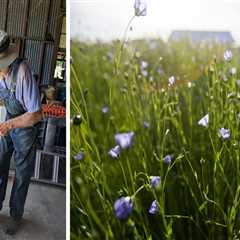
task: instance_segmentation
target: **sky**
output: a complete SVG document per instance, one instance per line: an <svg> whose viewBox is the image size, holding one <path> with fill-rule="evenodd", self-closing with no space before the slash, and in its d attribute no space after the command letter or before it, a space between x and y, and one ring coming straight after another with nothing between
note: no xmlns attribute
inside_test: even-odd
<svg viewBox="0 0 240 240"><path fill-rule="evenodd" d="M146 0L147 4L147 16L143 17L135 17L131 25L133 30L126 33L129 39L145 37L161 37L166 41L172 30L197 30L220 31L230 31L238 45L240 42L240 0ZM134 7L133 9L134 0L70 0L70 25L71 37L86 41L90 40L93 41L97 40L108 41L114 39L122 39L124 35L124 31L129 21L134 14Z"/></svg>

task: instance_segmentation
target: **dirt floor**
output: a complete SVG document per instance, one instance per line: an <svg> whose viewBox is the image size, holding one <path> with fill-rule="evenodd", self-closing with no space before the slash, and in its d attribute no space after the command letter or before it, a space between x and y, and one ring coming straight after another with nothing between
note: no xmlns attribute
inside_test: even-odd
<svg viewBox="0 0 240 240"><path fill-rule="evenodd" d="M24 219L20 229L18 233L13 237L5 235L4 231L4 227L8 221L9 215L9 209L8 205L12 183L10 179L8 186L7 194L5 202L4 202L2 211L0 213L0 240L4 239L5 240L62 240L66 239L65 234L66 214L65 200L66 198L65 189L53 187L53 186L46 185L34 183L31 183L28 196L25 207Z"/></svg>

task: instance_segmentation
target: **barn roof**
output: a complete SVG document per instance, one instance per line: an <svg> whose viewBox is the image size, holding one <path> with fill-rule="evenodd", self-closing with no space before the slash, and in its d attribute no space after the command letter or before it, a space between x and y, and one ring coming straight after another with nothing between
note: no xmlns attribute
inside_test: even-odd
<svg viewBox="0 0 240 240"><path fill-rule="evenodd" d="M209 41L214 41L222 43L233 43L234 41L234 40L231 33L227 31L183 31L179 30L177 31L173 31L170 35L169 40L173 41L177 41L185 39L188 39L194 42Z"/></svg>

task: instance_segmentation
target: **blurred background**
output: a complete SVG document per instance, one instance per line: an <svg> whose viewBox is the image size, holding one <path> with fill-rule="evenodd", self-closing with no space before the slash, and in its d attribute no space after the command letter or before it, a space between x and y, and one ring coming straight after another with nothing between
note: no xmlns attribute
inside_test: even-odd
<svg viewBox="0 0 240 240"><path fill-rule="evenodd" d="M128 38L132 39L145 37L156 38L160 37L166 41L174 30L187 31L230 32L234 40L235 44L240 45L240 33L238 25L240 21L240 1L236 0L184 0L180 1L176 0L147 0L147 16L138 18L131 24L133 30L128 32ZM71 0L71 12L70 16L71 28L71 38L77 38L81 40L99 40L106 41L123 37L123 33L130 19L134 15L133 7L134 1L124 0L120 1L114 0Z"/></svg>

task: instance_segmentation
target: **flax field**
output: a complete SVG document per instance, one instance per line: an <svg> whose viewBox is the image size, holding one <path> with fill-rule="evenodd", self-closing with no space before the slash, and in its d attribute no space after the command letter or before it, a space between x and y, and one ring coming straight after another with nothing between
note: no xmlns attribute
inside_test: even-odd
<svg viewBox="0 0 240 240"><path fill-rule="evenodd" d="M71 239L76 240L92 239L97 240L205 240L240 239L240 73L239 69L240 51L237 47L211 42L192 43L186 40L175 42L165 42L160 39L140 39L126 42L122 41L86 43L75 40L71 41Z"/></svg>

